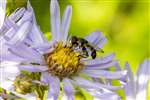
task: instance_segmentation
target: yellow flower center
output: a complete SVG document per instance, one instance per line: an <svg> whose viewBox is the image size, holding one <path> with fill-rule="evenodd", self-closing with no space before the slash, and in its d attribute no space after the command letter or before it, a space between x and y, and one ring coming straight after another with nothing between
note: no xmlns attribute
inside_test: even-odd
<svg viewBox="0 0 150 100"><path fill-rule="evenodd" d="M70 46L65 45L64 47L62 42L61 42L59 43L58 43L54 51L50 53L44 55L45 60L49 68L49 72L53 75L59 76L60 78L64 77L68 77L75 74L83 68L83 64L80 63L80 58L81 60L80 54L79 52L75 52L71 46Z"/></svg>

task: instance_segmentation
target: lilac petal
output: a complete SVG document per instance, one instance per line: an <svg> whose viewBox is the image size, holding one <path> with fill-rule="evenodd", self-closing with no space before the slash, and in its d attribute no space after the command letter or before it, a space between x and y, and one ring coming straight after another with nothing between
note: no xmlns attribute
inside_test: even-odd
<svg viewBox="0 0 150 100"><path fill-rule="evenodd" d="M33 41L30 41L32 40L28 37L24 40L24 44L25 44L31 47L32 44L33 46Z"/></svg>
<svg viewBox="0 0 150 100"><path fill-rule="evenodd" d="M97 42L97 46L96 50L98 50L103 47L103 46L107 41L107 40L104 36L99 42L98 44Z"/></svg>
<svg viewBox="0 0 150 100"><path fill-rule="evenodd" d="M86 69L81 72L85 74L86 74L92 77L97 78L102 77L100 78L114 79L120 79L120 78L125 76L127 73L127 71L118 71L112 72L104 70L88 70Z"/></svg>
<svg viewBox="0 0 150 100"><path fill-rule="evenodd" d="M114 91L114 90L118 90L123 89L124 86L117 86L107 85L99 83L96 83L95 81L95 83L104 88Z"/></svg>
<svg viewBox="0 0 150 100"><path fill-rule="evenodd" d="M98 98L93 100L121 100L121 99L116 93L109 91L105 91L101 93L100 91L96 91L92 89L91 89L87 91L91 93L91 95L92 95L96 98Z"/></svg>
<svg viewBox="0 0 150 100"><path fill-rule="evenodd" d="M92 60L83 60L83 61L85 64L86 65L90 66L91 64L91 66L105 63L112 61L113 57L114 59L115 54L113 53L111 54L110 54L106 56L101 58L97 58Z"/></svg>
<svg viewBox="0 0 150 100"><path fill-rule="evenodd" d="M150 72L149 74L150 68L150 61L149 60L145 60L139 67L137 73L137 78L136 76L137 79L136 84L137 88L136 86L137 92L136 90L137 96L137 98L140 100L141 96L143 100L146 100L146 96L147 92L146 94L148 83L148 82L150 79Z"/></svg>
<svg viewBox="0 0 150 100"><path fill-rule="evenodd" d="M47 100L57 100L59 95L60 89L60 82L59 78L55 76L51 76L50 78L49 76L49 88Z"/></svg>
<svg viewBox="0 0 150 100"><path fill-rule="evenodd" d="M60 23L61 25L60 20L60 12L59 5L57 0L51 0L50 8L51 22L51 30L53 39L51 40L59 40L60 38L61 36L62 38L62 34L59 32L61 31L60 28Z"/></svg>
<svg viewBox="0 0 150 100"><path fill-rule="evenodd" d="M33 61L37 61L37 63L42 63L43 62L43 58L42 55L41 55L35 50L23 44L22 44L18 46L17 47L9 45L10 47L8 50L14 54L18 56L23 58L32 60Z"/></svg>
<svg viewBox="0 0 150 100"><path fill-rule="evenodd" d="M103 64L95 65L92 66L91 64L90 66L86 65L86 69L89 70L97 70L106 69L111 67L115 65L118 61L111 61Z"/></svg>
<svg viewBox="0 0 150 100"><path fill-rule="evenodd" d="M9 44L16 45L20 44L26 37L32 27L30 26L32 25L30 21L25 22L21 27L20 27L15 36L10 39Z"/></svg>
<svg viewBox="0 0 150 100"><path fill-rule="evenodd" d="M121 71L122 70L120 65L118 64L120 63L116 63L115 66L116 70Z"/></svg>
<svg viewBox="0 0 150 100"><path fill-rule="evenodd" d="M29 59L25 59L15 55L9 52L6 53L2 55L0 55L0 61L9 61L21 63L34 63ZM7 51L7 50L6 49L6 51Z"/></svg>
<svg viewBox="0 0 150 100"><path fill-rule="evenodd" d="M18 28L18 24L17 26L16 23L10 19L6 18L5 23L6 26L10 28L15 28L13 29L18 30L19 26Z"/></svg>
<svg viewBox="0 0 150 100"><path fill-rule="evenodd" d="M97 42L101 39L102 33L98 31L92 33L86 37L84 38L94 45L96 45Z"/></svg>
<svg viewBox="0 0 150 100"><path fill-rule="evenodd" d="M89 41L95 48L96 46L96 48L98 51L101 47L102 49L102 47L106 41L106 39L102 34L101 32L97 31L92 33L88 36L84 38Z"/></svg>
<svg viewBox="0 0 150 100"><path fill-rule="evenodd" d="M49 81L49 78L50 76L51 78L50 73L46 72L42 72L41 75L41 79L40 79L42 83L43 81L43 83L48 85Z"/></svg>
<svg viewBox="0 0 150 100"><path fill-rule="evenodd" d="M72 83L73 81L76 85L80 85L79 86L84 88L85 89L89 92L91 93L91 95L101 98L106 96L107 93L109 96L110 93L116 96L116 93L113 92L107 89L108 88L101 87L101 85L97 83L93 82L92 81L83 79L83 78L76 77L74 78L75 82L73 80Z"/></svg>
<svg viewBox="0 0 150 100"><path fill-rule="evenodd" d="M7 18L5 20L3 26L0 30L0 33L4 33L8 31L10 27L10 26L7 26L9 25L5 23L9 20L16 22L22 17L25 11L25 8L20 8L18 11L18 9L14 12ZM11 26L11 27L12 27L13 26Z"/></svg>
<svg viewBox="0 0 150 100"><path fill-rule="evenodd" d="M67 40L68 34L69 29L72 15L72 6L67 6L67 7L64 13L62 20L62 28L63 40Z"/></svg>
<svg viewBox="0 0 150 100"><path fill-rule="evenodd" d="M52 45L52 43L46 42L42 43L36 44L31 45L32 48L39 49L44 49L42 48L46 49L44 48L50 48Z"/></svg>
<svg viewBox="0 0 150 100"><path fill-rule="evenodd" d="M74 79L77 85L80 85L82 87L89 88L102 89L103 88L108 89L114 91L114 90L118 90L123 88L123 86L115 86L102 84L99 82L92 81L81 78L79 78L75 77Z"/></svg>
<svg viewBox="0 0 150 100"><path fill-rule="evenodd" d="M33 12L29 11L31 12L27 11L25 11L23 16L21 18L17 23L18 26L22 25L23 23L27 21L31 21L33 18L32 19L33 15Z"/></svg>
<svg viewBox="0 0 150 100"><path fill-rule="evenodd" d="M37 24L36 20L33 9L29 1L28 0L28 4L27 7L28 5L28 9L29 11L30 9L33 14L33 27L31 33L32 34L29 34L31 39L34 43L35 44L40 44L44 43L44 41L45 39L43 34L40 30Z"/></svg>
<svg viewBox="0 0 150 100"><path fill-rule="evenodd" d="M21 70L25 70L31 72L42 72L48 70L47 66L33 65L20 65L17 67Z"/></svg>
<svg viewBox="0 0 150 100"><path fill-rule="evenodd" d="M1 0L0 3L0 14L1 12L0 17L0 30L2 26L5 18L5 14L6 10L5 12L6 8L6 0Z"/></svg>
<svg viewBox="0 0 150 100"><path fill-rule="evenodd" d="M75 91L73 86L71 82L68 78L64 78L63 80L63 84L64 90L66 97L67 100L74 100L74 93ZM65 97L64 96L64 98L65 98Z"/></svg>
<svg viewBox="0 0 150 100"><path fill-rule="evenodd" d="M128 74L127 78L128 77L127 83L125 87L125 91L126 97L127 100L133 100L131 99L135 98L135 93L136 89L135 86L135 82L132 72L130 68L130 65L127 63L126 62L125 67L126 68L128 72L127 76Z"/></svg>
<svg viewBox="0 0 150 100"><path fill-rule="evenodd" d="M19 8L21 9L16 9L16 11L11 14L8 18L16 22L22 17L25 12L25 8Z"/></svg>
<svg viewBox="0 0 150 100"><path fill-rule="evenodd" d="M44 39L45 41L43 34L39 29L37 25L34 23L33 26L31 33L29 35L34 44L40 44L44 43Z"/></svg>
<svg viewBox="0 0 150 100"><path fill-rule="evenodd" d="M124 77L123 77L120 79L119 80L121 84L125 85L126 84L126 80L127 76L126 76ZM121 71L122 70L120 65L118 64L120 63L117 63L114 65L117 71ZM125 64L125 66L126 66L126 65Z"/></svg>

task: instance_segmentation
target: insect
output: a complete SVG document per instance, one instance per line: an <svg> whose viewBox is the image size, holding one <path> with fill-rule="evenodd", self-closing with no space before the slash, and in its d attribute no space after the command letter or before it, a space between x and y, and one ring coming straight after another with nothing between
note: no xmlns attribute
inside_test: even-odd
<svg viewBox="0 0 150 100"><path fill-rule="evenodd" d="M72 35L71 40L72 47L77 48L82 51L81 54L81 56L85 58L89 57L89 52L92 54L90 54L93 60L94 59L96 58L96 49L85 39L74 36L73 37Z"/></svg>

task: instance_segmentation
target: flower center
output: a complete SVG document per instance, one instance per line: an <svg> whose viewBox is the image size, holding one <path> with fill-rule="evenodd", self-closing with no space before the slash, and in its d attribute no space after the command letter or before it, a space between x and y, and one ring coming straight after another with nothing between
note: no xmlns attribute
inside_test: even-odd
<svg viewBox="0 0 150 100"><path fill-rule="evenodd" d="M58 46L56 46L54 51L50 53L44 55L45 60L49 68L49 72L53 75L59 76L60 78L65 77L67 77L75 74L83 68L83 64L81 63L80 62L80 58L81 60L80 54L79 52L75 52L71 46L70 46L65 45L64 47L62 42L61 42L56 45Z"/></svg>
<svg viewBox="0 0 150 100"><path fill-rule="evenodd" d="M32 92L33 88L32 79L29 77L22 74L18 75L20 76L17 76L14 82L14 86L15 90L17 93L26 94Z"/></svg>

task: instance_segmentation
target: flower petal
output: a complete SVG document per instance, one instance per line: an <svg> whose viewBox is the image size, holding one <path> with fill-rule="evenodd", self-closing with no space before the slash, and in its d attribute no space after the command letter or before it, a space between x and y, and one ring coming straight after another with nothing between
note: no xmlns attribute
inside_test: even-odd
<svg viewBox="0 0 150 100"><path fill-rule="evenodd" d="M13 45L17 45L21 43L27 36L27 35L32 27L30 26L32 25L30 21L28 21L24 23L19 29L15 35L15 36L10 39L9 44Z"/></svg>
<svg viewBox="0 0 150 100"><path fill-rule="evenodd" d="M97 70L106 69L111 67L115 65L118 61L111 61L103 64L95 65L91 66L93 65L88 66L90 65L86 65L86 69L91 70Z"/></svg>
<svg viewBox="0 0 150 100"><path fill-rule="evenodd" d="M74 79L77 85L81 86L82 87L88 88L99 89L105 88L106 89L114 91L114 90L118 90L123 88L123 86L115 86L102 84L99 82L88 80L81 78L79 78L75 77Z"/></svg>
<svg viewBox="0 0 150 100"><path fill-rule="evenodd" d="M33 25L31 33L29 34L31 39L34 43L35 44L40 44L44 43L45 39L43 34L40 30L37 24L36 19L34 13L34 11L29 1L28 0L28 5L27 6L29 11L32 12L33 16Z"/></svg>
<svg viewBox="0 0 150 100"><path fill-rule="evenodd" d="M16 76L20 74L20 70L16 67L18 64L19 63L9 62L0 62L0 82L3 82L9 79L10 80L14 80Z"/></svg>
<svg viewBox="0 0 150 100"><path fill-rule="evenodd" d="M130 67L131 66L127 63L126 62L125 67L128 72L127 77L127 83L125 87L125 91L126 97L127 100L134 100L136 97L135 91L136 91L135 85L135 81L131 70Z"/></svg>
<svg viewBox="0 0 150 100"><path fill-rule="evenodd" d="M55 76L51 76L50 78L49 76L49 88L47 100L57 100L58 96L59 96L60 88L60 82L59 78Z"/></svg>
<svg viewBox="0 0 150 100"><path fill-rule="evenodd" d="M67 6L67 7L64 13L62 20L62 28L63 40L67 40L68 34L69 29L72 15L72 6Z"/></svg>
<svg viewBox="0 0 150 100"><path fill-rule="evenodd" d="M40 79L42 83L43 81L43 83L48 85L49 83L49 77L51 77L48 72L42 72L41 75L41 79Z"/></svg>
<svg viewBox="0 0 150 100"><path fill-rule="evenodd" d="M29 59L33 61L33 62L42 63L44 62L43 59L42 55L38 54L40 53L35 50L23 44L22 44L18 46L15 46L9 45L10 47L8 50L17 56L21 57L25 59Z"/></svg>
<svg viewBox="0 0 150 100"><path fill-rule="evenodd" d="M135 85L138 87L136 87L137 91L136 90L137 96L137 100L142 100L140 99L146 100L147 95L146 97L147 92L146 94L148 83L148 82L150 79L150 72L149 74L150 68L150 61L149 60L145 60L139 67L137 73L137 78L136 76L137 80Z"/></svg>
<svg viewBox="0 0 150 100"><path fill-rule="evenodd" d="M75 91L73 86L71 82L68 78L64 78L63 80L63 84L65 95L63 97L64 100L74 100L74 93Z"/></svg>
<svg viewBox="0 0 150 100"><path fill-rule="evenodd" d="M103 100L105 96L106 97L109 98L106 96L110 96L110 94L114 96L115 96L119 97L116 95L117 94L111 91L106 88L103 87L102 88L100 84L93 82L92 81L83 79L84 78L75 77L74 80L76 80L71 82L76 83L74 84L78 85L83 88L87 90L90 94L96 97L100 98L100 100L102 99Z"/></svg>
<svg viewBox="0 0 150 100"><path fill-rule="evenodd" d="M97 65L105 63L112 61L115 55L113 52L112 54L110 54L104 57L94 59L90 60L92 59L88 60L83 60L83 62L86 63L84 64L89 66L92 65L90 66Z"/></svg>
<svg viewBox="0 0 150 100"><path fill-rule="evenodd" d="M60 28L60 23L61 25L60 20L60 12L59 5L57 0L51 0L50 8L51 22L51 27L52 37L53 39L51 40L59 40L60 38L61 36L62 38L62 35L60 31L61 31Z"/></svg>
<svg viewBox="0 0 150 100"><path fill-rule="evenodd" d="M12 13L9 17L9 19L14 20L12 21L17 22L24 14L26 10L24 9L26 8L19 8L21 9L16 9L16 11Z"/></svg>
<svg viewBox="0 0 150 100"><path fill-rule="evenodd" d="M96 48L98 51L101 47L102 49L102 47L105 43L106 42L106 38L104 37L100 31L97 31L92 33L88 36L84 38L89 41L95 48L96 46Z"/></svg>
<svg viewBox="0 0 150 100"><path fill-rule="evenodd" d="M25 59L18 56L17 56L11 53L6 50L6 52L5 53L3 52L3 55L0 55L0 61L11 61L11 62L18 62L18 63L32 63L32 61L30 59ZM4 50L3 50L4 51Z"/></svg>
<svg viewBox="0 0 150 100"><path fill-rule="evenodd" d="M115 93L114 92L106 91L103 93L104 92L101 93L100 91L96 91L92 89L91 90L87 90L95 97L97 98L93 100L121 100L121 98Z"/></svg>
<svg viewBox="0 0 150 100"><path fill-rule="evenodd" d="M19 26L23 24L24 22L33 20L33 12L26 10L19 20L18 20L16 24Z"/></svg>
<svg viewBox="0 0 150 100"><path fill-rule="evenodd" d="M0 13L1 11L0 18L0 30L3 25L6 11L5 12L6 8L6 0L1 0L0 3Z"/></svg>
<svg viewBox="0 0 150 100"><path fill-rule="evenodd" d="M95 78L100 78L98 77L109 79L120 79L120 78L125 76L127 73L127 71L118 71L112 72L104 70L88 70L86 69L81 72Z"/></svg>
<svg viewBox="0 0 150 100"><path fill-rule="evenodd" d="M33 65L20 65L17 67L21 70L25 70L31 72L42 72L48 70L47 66Z"/></svg>

